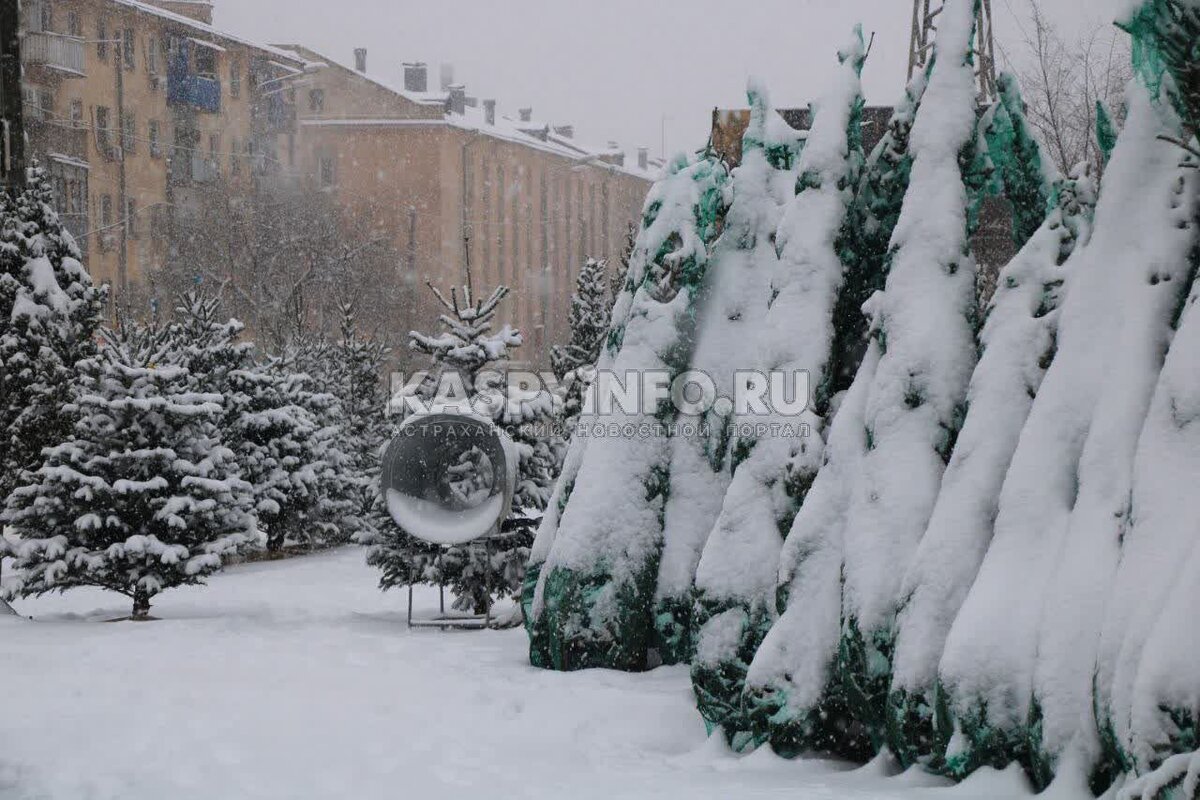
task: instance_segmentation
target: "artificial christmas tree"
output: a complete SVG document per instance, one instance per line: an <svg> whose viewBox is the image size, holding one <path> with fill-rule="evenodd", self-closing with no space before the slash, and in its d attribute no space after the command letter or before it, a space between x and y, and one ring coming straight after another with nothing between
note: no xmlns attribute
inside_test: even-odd
<svg viewBox="0 0 1200 800"><path fill-rule="evenodd" d="M589 443L545 566L541 604L535 604L534 615L546 615L550 659L558 670L600 666L630 670L645 669L653 636L653 602L661 552L664 507L669 486L670 439L662 426L675 420L674 407L666 400L654 408L616 409L605 421L633 431L633 436L597 438ZM719 233L726 206L726 169L708 154L698 158L676 157L664 178L652 188L645 205L643 228L633 260L646 266L631 269L631 281L640 278L627 323L610 331L610 346L620 349L612 366L616 375L657 373L672 379L686 368L690 357L696 296L709 264L709 249Z"/></svg>
<svg viewBox="0 0 1200 800"><path fill-rule="evenodd" d="M742 692L750 659L776 616L775 592L781 548L819 468L822 455L822 421L811 408L791 418L776 410L768 417L749 415L738 422L779 424L779 429L760 437L742 435L734 445L734 474L719 515L696 572L698 643L691 676L701 711L710 727L721 725L736 750L750 743L749 723L742 713ZM814 106L815 121L800 157L796 193L783 214L776 237L781 254L772 274L764 308L749 313L763 320L755 338L759 359L756 364L765 374L788 375L803 373L812 385L825 386L833 337L834 308L845 279L837 245L864 161L860 143L862 99L860 76L867 52L861 29L856 29L852 40L838 55L841 67L828 93Z"/></svg>
<svg viewBox="0 0 1200 800"><path fill-rule="evenodd" d="M66 410L78 418L70 438L45 450L45 463L12 493L1 519L15 535L2 541L3 554L13 559L17 572L5 589L10 596L27 596L91 585L131 597L133 619L146 619L154 596L174 586L198 584L222 567L223 560L257 537L249 485L239 477L234 454L219 442L220 395L195 392L187 369L171 362L171 345L165 331L126 325L118 332L106 332L100 353L80 363L80 398Z"/></svg>

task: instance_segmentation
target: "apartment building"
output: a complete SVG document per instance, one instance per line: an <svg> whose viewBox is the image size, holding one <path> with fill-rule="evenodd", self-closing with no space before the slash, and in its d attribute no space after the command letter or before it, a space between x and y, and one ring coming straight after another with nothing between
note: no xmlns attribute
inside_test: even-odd
<svg viewBox="0 0 1200 800"><path fill-rule="evenodd" d="M395 86L368 71L366 50L357 50L353 67L300 45L275 45L316 66L297 89L297 134L290 149L292 173L334 197L346 214L391 239L403 262L401 272L416 288L412 325L432 329L439 313L424 281L443 287L465 283L468 267L476 287L510 286L513 293L500 317L524 333L521 361L546 366L551 346L568 338L567 310L578 273L587 256L618 261L629 225L638 220L649 184L657 169L643 149L629 165L615 143L595 148L577 140L572 125L539 121L528 107L511 119L497 114L496 100L472 98L448 76L432 91L425 63L405 63L403 85Z"/></svg>
<svg viewBox="0 0 1200 800"><path fill-rule="evenodd" d="M512 117L498 115L496 101L472 98L446 74L433 91L423 63L405 64L399 87L368 72L366 50L356 51L353 68L304 46L257 44L212 27L212 4L203 0L22 0L21 11L22 104L27 160L37 159L52 176L64 221L82 245L92 277L111 286L114 303L142 316L179 286L155 285L160 268L206 247L204 228L213 224L213 209L253 202L273 190L287 187L330 202L348 238L376 237L399 262L386 278L406 288L409 305L388 315L388 332L395 341L412 327L435 328L439 311L424 282L444 287L464 283L469 269L476 287L510 286L513 292L502 317L525 334L524 363L547 366L551 347L568 339L568 307L578 272L588 256L618 261L629 225L637 221L650 180L660 167L643 149L631 163L615 144L598 147L579 141L572 125L538 120L529 107ZM233 261L219 278L237 283Z"/></svg>
<svg viewBox="0 0 1200 800"><path fill-rule="evenodd" d="M27 159L36 158L51 174L65 222L85 251L89 268L96 281L110 284L115 303L128 304L169 256L171 220L186 216L202 192L216 188L249 197L257 181L277 170L279 140L293 129L294 118L286 83L303 72L303 63L286 52L249 42L211 27L211 4L194 0L22 0L23 119L28 138Z"/></svg>

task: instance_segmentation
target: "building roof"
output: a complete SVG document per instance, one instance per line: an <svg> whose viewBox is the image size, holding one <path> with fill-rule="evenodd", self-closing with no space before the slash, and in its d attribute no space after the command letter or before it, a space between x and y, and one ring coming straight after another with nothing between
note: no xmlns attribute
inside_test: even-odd
<svg viewBox="0 0 1200 800"><path fill-rule="evenodd" d="M294 53L273 46L252 41L240 36L220 30L211 25L148 3L137 0L108 0L116 5L124 7L169 21L180 26L191 29L195 34L193 38L202 41L216 39L253 48L277 58L292 63L297 67L303 66L305 62Z"/></svg>
<svg viewBox="0 0 1200 800"><path fill-rule="evenodd" d="M607 169L647 180L655 179L662 166L651 165L644 171L635 164L618 165L601 158L613 156L613 147L592 147L571 137L565 137L555 132L554 126L538 120L524 121L497 114L494 124L488 124L481 103L475 106L466 106L462 114L451 113L446 108L448 96L445 92L416 93L407 91L376 75L359 72L309 47L295 44L277 44L273 46L306 59L318 58L319 63L349 72L399 97L424 106L436 105L443 108L442 117L429 119L383 118L312 118L299 120L302 126L326 127L339 126L372 126L377 127L446 125L550 153L603 169Z"/></svg>

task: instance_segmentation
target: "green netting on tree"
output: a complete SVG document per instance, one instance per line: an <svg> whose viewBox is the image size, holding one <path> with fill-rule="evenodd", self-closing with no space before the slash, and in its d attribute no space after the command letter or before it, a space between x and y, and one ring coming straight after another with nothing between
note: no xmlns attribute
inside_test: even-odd
<svg viewBox="0 0 1200 800"><path fill-rule="evenodd" d="M692 665L691 677L698 708L710 733L720 726L729 746L739 753L762 743L754 732L743 697L746 676L751 660L770 627L773 617L766 609L747 610L739 605L732 605L724 608L702 601L696 606L697 627L702 626L717 615L725 615L729 632L738 641L731 658L726 652L719 660L711 662L699 656Z"/></svg>
<svg viewBox="0 0 1200 800"><path fill-rule="evenodd" d="M1153 96L1158 98L1168 75L1170 80L1167 88L1171 101L1193 135L1200 129L1200 7L1180 0L1145 0L1128 20L1118 24L1133 36L1133 60L1135 72L1150 90Z"/></svg>
<svg viewBox="0 0 1200 800"><path fill-rule="evenodd" d="M897 106L888 124L887 132L870 155L861 176L854 201L839 233L836 245L841 260L846 266L845 283L834 310L834 338L828 373L830 379L822 394L831 396L850 387L866 348L868 322L860 309L870 296L883 288L887 272L889 244L900 214L904 196L908 188L912 165L912 156L909 150L909 135L928 79L928 68L907 85L904 99Z"/></svg>
<svg viewBox="0 0 1200 800"><path fill-rule="evenodd" d="M611 497L614 503L632 503L642 521L655 514L658 523L603 533L582 513L574 517L568 500L555 546L586 553L569 564L555 563L555 550L544 568L543 610L531 636L531 660L561 670L597 667L636 671L645 668L654 637L654 600L662 542L662 515L670 485L665 452L670 451L657 440L595 440L585 457L584 470L594 450L601 458L628 457L621 447L634 449L633 461L648 459L651 463L641 469L641 497ZM689 364L696 299L708 265L708 249L720 233L725 211L727 170L710 151L698 158L678 157L670 165L663 179L650 192L636 249L646 268L631 279L637 287L628 320L611 331L606 345L615 356L614 369L666 368L672 378ZM665 400L652 416L659 423L674 420L673 406ZM629 329L640 325L640 350L631 351ZM590 483L588 502L595 502L609 487ZM571 500L581 496L577 486Z"/></svg>
<svg viewBox="0 0 1200 800"><path fill-rule="evenodd" d="M769 743L775 753L786 758L794 758L806 753L820 753L859 762L868 761L875 752L866 728L855 718L836 675L824 690L820 704L804 714L796 714L791 708L787 689L781 686L747 689L742 700L742 713L749 736L755 744Z"/></svg>
<svg viewBox="0 0 1200 800"><path fill-rule="evenodd" d="M1013 207L1013 237L1016 247L1019 251L1041 225L1051 208L1053 176L1046 174L1041 149L1025 117L1024 104L1017 80L1011 74L1003 73L998 78L1000 100L994 108L991 124L986 127L985 135L991 160L1005 195Z"/></svg>
<svg viewBox="0 0 1200 800"><path fill-rule="evenodd" d="M1095 133L1103 164L1107 165L1114 149L1119 135L1114 121L1108 108L1101 100L1096 100L1096 129Z"/></svg>

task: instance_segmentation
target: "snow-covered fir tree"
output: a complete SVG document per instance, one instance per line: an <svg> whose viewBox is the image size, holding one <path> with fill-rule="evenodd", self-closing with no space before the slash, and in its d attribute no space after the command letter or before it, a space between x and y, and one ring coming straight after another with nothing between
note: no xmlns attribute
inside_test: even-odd
<svg viewBox="0 0 1200 800"><path fill-rule="evenodd" d="M568 320L570 325L571 337L567 344L553 347L551 358L552 368L556 377L566 385L566 397L564 401L564 426L568 434L580 414L585 389L591 378L610 326L612 302L610 298L607 274L607 261L588 258L576 280L576 290L572 297Z"/></svg>
<svg viewBox="0 0 1200 800"><path fill-rule="evenodd" d="M877 748L884 744L896 615L901 602L900 583L927 525L964 412L968 383L976 360L975 262L969 248L971 166L979 162L974 69L972 46L976 1L950 0L940 16L932 69L911 133L912 168L910 183L891 243L885 289L878 298L873 335L881 351L866 407L867 450L852 491L844 532L843 626L837 666L856 719L867 727Z"/></svg>
<svg viewBox="0 0 1200 800"><path fill-rule="evenodd" d="M410 348L431 356L430 376L416 391L422 401L471 403L472 407L490 414L515 443L520 461L512 513L491 545L491 562L487 562L487 549L477 544L443 548L418 541L388 520L380 521L377 532L359 538L370 547L367 562L382 569L380 584L383 589L419 582L447 584L456 595L455 607L482 613L490 603L492 593L520 594L534 530L550 497L565 447L554 425L562 411L562 401L545 387L506 387L501 369L510 358L510 350L522 344L522 334L506 324L494 333L493 329L500 304L510 292L503 286L477 298L470 286L452 288L449 297L430 286L445 311L439 318L443 331L435 336L414 331L410 335Z"/></svg>
<svg viewBox="0 0 1200 800"><path fill-rule="evenodd" d="M91 585L131 597L133 619L147 618L153 598L171 587L196 584L221 568L224 559L257 537L250 486L240 478L234 453L220 443L221 395L197 392L186 368L172 361L172 347L166 331L129 324L117 332L106 331L100 352L80 363L78 399L66 409L77 418L70 437L44 451L45 461L11 496L1 518L14 535L0 543L4 555L13 558L16 574L5 587L9 596L27 596Z"/></svg>
<svg viewBox="0 0 1200 800"><path fill-rule="evenodd" d="M780 430L761 437L739 433L732 447L734 474L696 571L697 654L690 671L700 710L709 726L721 726L733 747L741 749L752 742L742 700L745 676L753 655L777 615L776 590L780 550L820 466L823 447L821 419L811 410L792 418L775 408L769 416L750 413L736 421L743 424L778 423ZM757 357L751 363L765 374L803 374L814 386L825 384L833 337L834 308L845 278L837 244L864 161L861 145L861 71L867 54L861 28L856 28L852 40L838 54L841 66L828 92L814 106L814 122L800 156L794 197L789 200L776 232L779 261L762 265L770 270L766 293L756 292L757 308L747 303L750 316L761 320L761 327L751 332Z"/></svg>
<svg viewBox="0 0 1200 800"><path fill-rule="evenodd" d="M1034 713L1040 715L1040 724L1034 731L1034 763L1046 783L1061 766L1089 773L1097 790L1105 789L1113 777L1103 763L1094 725L1084 723L1091 711L1098 642L1132 512L1130 505L1136 447L1174 327L1200 260L1200 203L1200 161L1179 165L1179 148L1157 141L1150 156L1159 160L1140 176L1146 226L1136 229L1141 239L1136 257L1122 263L1120 315L1109 319L1114 348L1105 359L1105 379L1076 469L1077 490L1045 598L1039 630L1033 692ZM1174 111L1165 105L1155 108L1155 124L1173 138L1182 136L1182 127ZM1130 105L1144 101L1131 98Z"/></svg>
<svg viewBox="0 0 1200 800"><path fill-rule="evenodd" d="M1080 739L1079 712L1089 704L1105 594L1115 568L1119 541L1128 519L1129 483L1134 443L1145 414L1171 314L1186 283L1190 228L1178 228L1183 185L1177 148L1161 140L1164 109L1156 108L1142 86L1130 85L1129 116L1104 177L1090 243L1076 250L1068 267L1073 278L1059 320L1055 357L1034 401L1000 493L992 543L947 640L938 673L960 732L947 755L951 769L963 774L982 764L1022 763L1037 785L1045 785L1066 746L1078 746L1079 770L1087 770L1095 754L1090 735ZM1053 594L1058 606L1043 606Z"/></svg>
<svg viewBox="0 0 1200 800"><path fill-rule="evenodd" d="M341 446L343 412L334 396L319 391L314 379L279 357L257 363L253 343L239 340L244 328L240 322L223 318L220 298L201 290L184 294L176 311L178 320L170 329L171 342L178 352L174 358L188 369L195 390L219 394L224 400L219 430L224 444L234 452L243 478L252 486L255 508L269 551L279 551L287 543L304 546L323 545L345 540L359 528L360 513L357 503L355 473Z"/></svg>
<svg viewBox="0 0 1200 800"><path fill-rule="evenodd" d="M899 616L892 687L890 749L904 764L931 757L936 768L947 743L933 725L936 713L937 669L949 630L976 576L990 542L1000 490L1034 398L1054 355L1060 306L1071 279L1069 256L1089 240L1096 192L1088 164L1084 163L1070 177L1055 184L1056 208L1015 258L1001 272L981 336L982 356L970 383L967 415L945 474L931 519L902 585L904 604Z"/></svg>
<svg viewBox="0 0 1200 800"><path fill-rule="evenodd" d="M635 436L597 438L589 442L541 577L544 582L534 603L534 617L546 616L552 665L560 670L595 666L635 670L645 669L653 637L653 602L663 541L664 508L670 484L670 438L660 424L675 420L675 407L667 400L656 408L615 409L603 421L635 430ZM642 230L633 258L631 281L636 290L627 322L610 331L610 346L620 350L611 366L617 375L663 372L673 378L687 368L691 353L696 301L725 212L727 170L713 155L706 153L697 158L678 156L646 197Z"/></svg>
<svg viewBox="0 0 1200 800"><path fill-rule="evenodd" d="M736 371L755 364L745 345L755 337L770 297L770 286L778 261L774 240L783 202L794 194L794 172L775 169L767 159L768 125L773 114L765 88L752 81L748 88L750 120L743 138L742 164L734 170L730 184L735 199L727 213L723 232L713 247L711 262L697 297L697 334L690 369L711 379L715 398L732 398ZM705 411L678 416L680 431L671 442L670 487L665 507L663 546L655 599L656 649L665 664L690 662L694 650L693 583L703 547L718 516L732 473L730 459L734 420L710 405Z"/></svg>
<svg viewBox="0 0 1200 800"><path fill-rule="evenodd" d="M830 385L817 388L817 395L824 402L851 386L867 348L868 338L868 322L862 311L863 304L884 286L891 237L898 220L911 175L912 155L909 148L912 125L927 82L926 71L917 71L889 120L887 131L868 157L849 213L839 239L839 254L846 267L845 283L834 311L834 339L828 373Z"/></svg>
<svg viewBox="0 0 1200 800"><path fill-rule="evenodd" d="M326 390L337 396L340 415L338 446L350 467L349 481L357 514L365 521L373 517L378 497L382 449L386 445L390 429L386 415L388 397L383 372L390 350L385 345L366 336L360 329L354 304L347 302L339 303L340 317L340 336L331 349L332 360L332 378Z"/></svg>
<svg viewBox="0 0 1200 800"><path fill-rule="evenodd" d="M1011 204L1013 216L1013 239L1019 251L1042 225L1048 213L1057 170L1038 142L1032 127L1026 119L1025 106L1016 77L1003 72L998 79L999 101L989 110L990 118L983 126L989 155L995 167L996 189L1003 192L1005 199Z"/></svg>
<svg viewBox="0 0 1200 800"><path fill-rule="evenodd" d="M557 536L562 512L572 493L591 438L585 435L573 436L565 453L558 478L539 524L526 567L522 588L521 603L530 642L530 663L537 667L550 668L555 665L550 650L555 644L550 635L549 621L544 612L545 573L543 569ZM610 371L618 354L634 302L635 295L646 274L647 262L645 252L635 252L638 230L632 225L620 268L621 280L612 285L613 297L609 327L596 365L598 373ZM584 428L599 421L596 408L587 409L586 404L576 425ZM643 217L643 225L653 221Z"/></svg>
<svg viewBox="0 0 1200 800"><path fill-rule="evenodd" d="M853 483L867 449L865 415L870 386L881 354L878 342L870 341L853 384L842 397L827 435L822 465L784 543L779 559L777 610L781 612L754 655L746 675L742 704L748 734L756 742L769 742L775 752L788 758L807 752L822 752L865 761L874 751L862 725L854 720L846 693L836 671L841 614L844 527Z"/></svg>
<svg viewBox="0 0 1200 800"><path fill-rule="evenodd" d="M26 188L14 198L0 192L0 443L0 503L23 480L22 472L40 466L42 448L64 441L74 421L63 408L71 401L76 362L93 354L104 294L92 281L80 262L80 251L53 209L51 189L45 171L35 164L29 171Z"/></svg>

